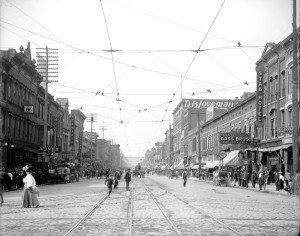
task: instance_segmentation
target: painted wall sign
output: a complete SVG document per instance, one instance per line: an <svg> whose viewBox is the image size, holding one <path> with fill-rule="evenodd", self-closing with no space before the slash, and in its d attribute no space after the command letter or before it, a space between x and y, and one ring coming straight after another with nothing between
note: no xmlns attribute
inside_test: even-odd
<svg viewBox="0 0 300 236"><path fill-rule="evenodd" d="M256 105L256 122L257 126L263 126L263 92L263 73L260 71L258 71L257 74L257 88Z"/></svg>
<svg viewBox="0 0 300 236"><path fill-rule="evenodd" d="M213 107L220 108L231 108L239 103L239 100L235 101L231 100L215 100L193 99L184 99L183 102L183 107L186 108L207 108L211 106Z"/></svg>
<svg viewBox="0 0 300 236"><path fill-rule="evenodd" d="M251 137L249 133L230 132L229 132L225 132L223 133L219 133L219 140L220 144L241 144L250 143L251 141Z"/></svg>

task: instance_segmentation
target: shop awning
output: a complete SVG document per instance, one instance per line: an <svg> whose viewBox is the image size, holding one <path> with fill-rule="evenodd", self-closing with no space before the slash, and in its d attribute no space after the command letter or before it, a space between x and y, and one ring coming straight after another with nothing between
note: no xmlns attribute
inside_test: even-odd
<svg viewBox="0 0 300 236"><path fill-rule="evenodd" d="M198 170L199 169L199 165L195 165L190 169L194 170Z"/></svg>
<svg viewBox="0 0 300 236"><path fill-rule="evenodd" d="M163 170L167 169L169 166L168 164L164 165L160 168Z"/></svg>
<svg viewBox="0 0 300 236"><path fill-rule="evenodd" d="M219 166L219 161L210 161L205 163L207 164L203 166L204 169L215 168L217 166Z"/></svg>
<svg viewBox="0 0 300 236"><path fill-rule="evenodd" d="M229 152L225 158L223 160L223 166L227 166L225 165L232 160L237 156L238 156L239 150L235 150L230 152Z"/></svg>
<svg viewBox="0 0 300 236"><path fill-rule="evenodd" d="M239 151L237 150L238 151L233 151L231 152L236 152L236 155L235 153L231 153L233 154L228 157L231 159L227 159L225 163L225 159L226 159L228 155L224 158L223 162L223 166L230 166L232 167L241 166L242 164L238 155Z"/></svg>
<svg viewBox="0 0 300 236"><path fill-rule="evenodd" d="M180 162L176 167L178 169L183 169L184 167L183 160L181 161Z"/></svg>
<svg viewBox="0 0 300 236"><path fill-rule="evenodd" d="M286 145L274 146L276 147L263 148L259 148L258 151L263 152L270 152L277 151L281 149L286 149L290 147L291 146L293 145L291 144L284 144Z"/></svg>

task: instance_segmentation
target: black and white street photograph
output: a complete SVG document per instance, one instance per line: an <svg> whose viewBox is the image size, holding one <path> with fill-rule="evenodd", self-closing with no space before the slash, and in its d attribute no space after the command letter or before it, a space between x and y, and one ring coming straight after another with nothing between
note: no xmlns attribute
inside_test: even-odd
<svg viewBox="0 0 300 236"><path fill-rule="evenodd" d="M0 235L7 236L268 236L300 236L300 0L37 0L0 0Z"/></svg>

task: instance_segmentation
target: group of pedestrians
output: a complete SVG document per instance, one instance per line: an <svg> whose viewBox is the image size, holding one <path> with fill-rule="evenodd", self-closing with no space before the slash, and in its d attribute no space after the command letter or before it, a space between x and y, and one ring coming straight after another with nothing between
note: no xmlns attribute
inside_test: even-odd
<svg viewBox="0 0 300 236"><path fill-rule="evenodd" d="M112 192L113 189L117 189L118 187L119 180L120 180L122 175L122 171L116 170L113 175L108 168L105 173L106 178L105 183L107 185L109 197ZM131 181L131 174L130 169L127 169L126 173L125 174L124 179L126 183L126 191L130 190L129 189L129 184Z"/></svg>
<svg viewBox="0 0 300 236"><path fill-rule="evenodd" d="M36 208L40 205L37 197L39 196L39 191L36 185L37 185L36 181L32 174L32 167L28 165L24 167L23 167L21 175L22 177L22 186L24 186L22 194L22 206L25 208L33 207ZM3 194L4 188L5 186L6 190L11 190L11 185L13 177L11 174L4 171L2 171L0 175L0 198L1 202L0 207L4 202Z"/></svg>

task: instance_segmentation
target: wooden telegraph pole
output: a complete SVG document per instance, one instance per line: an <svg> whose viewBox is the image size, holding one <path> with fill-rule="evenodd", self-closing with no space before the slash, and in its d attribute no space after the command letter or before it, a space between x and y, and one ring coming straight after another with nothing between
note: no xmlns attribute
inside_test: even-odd
<svg viewBox="0 0 300 236"><path fill-rule="evenodd" d="M298 81L297 60L297 48L298 36L296 20L296 0L293 0L293 24L292 22L293 28L293 66L292 71L293 75L292 82L292 103L293 131L293 169L294 175L298 169L300 172L299 163L299 147L298 143L299 127L299 113L298 86Z"/></svg>

